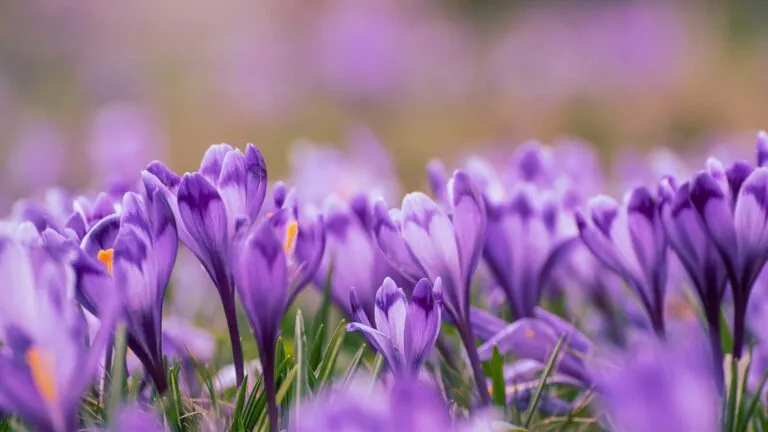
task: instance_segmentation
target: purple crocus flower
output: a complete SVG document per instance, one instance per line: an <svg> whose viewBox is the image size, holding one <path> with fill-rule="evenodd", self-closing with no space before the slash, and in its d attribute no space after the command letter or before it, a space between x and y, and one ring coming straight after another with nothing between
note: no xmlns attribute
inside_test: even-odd
<svg viewBox="0 0 768 432"><path fill-rule="evenodd" d="M664 335L664 301L667 273L667 244L659 213L659 200L646 187L638 187L627 194L621 206L612 199L602 195L591 199L588 204L589 220L580 211L575 216L582 240L598 260L602 262L607 268L621 277L631 288L638 297L646 312L655 332L660 335Z"/></svg>
<svg viewBox="0 0 768 432"><path fill-rule="evenodd" d="M178 237L174 218L168 203L162 193L156 192L151 199L132 193L125 194L121 214L105 218L86 235L82 242L83 251L77 264L78 292L85 307L99 317L103 314L101 307L106 291L112 290L123 299L124 316L128 331L128 346L140 360L161 394L167 386L163 362L162 335L162 309L167 285L174 264L178 246Z"/></svg>
<svg viewBox="0 0 768 432"><path fill-rule="evenodd" d="M203 157L199 172L185 174L182 179L158 161L151 163L143 173L144 186L150 196L158 189L166 198L175 216L180 240L191 250L202 263L218 290L226 317L236 370L239 384L243 378L243 360L235 307L234 289L230 266L230 249L237 230L253 224L261 209L266 192L267 174L265 163L261 153L250 143L244 153L225 144L212 145Z"/></svg>
<svg viewBox="0 0 768 432"><path fill-rule="evenodd" d="M485 237L486 215L483 200L466 173L458 170L449 182L448 192L450 214L425 194L416 192L407 195L403 200L401 211L390 214L383 202L376 203L374 229L379 245L384 253L403 274L415 278L426 277L434 282L440 277L443 287L443 305L451 320L457 328L469 356L481 400L485 403L490 400L475 347L470 318L470 297L471 281L478 264Z"/></svg>
<svg viewBox="0 0 768 432"><path fill-rule="evenodd" d="M355 288L360 307L370 320L374 318L374 303L376 292L385 278L390 277L409 293L414 285L401 276L392 266L378 247L372 233L372 207L370 198L363 194L357 194L347 203L337 199L330 199L325 205L324 218L327 241L326 251L323 262L316 275L315 280L317 286L323 287L326 282L330 283L331 294L333 299L348 316L353 316L353 310L350 303L350 288Z"/></svg>
<svg viewBox="0 0 768 432"><path fill-rule="evenodd" d="M130 432L134 431L155 432L165 432L166 430L162 422L158 419L156 414L143 409L138 406L129 406L121 409L114 422L110 426L109 432Z"/></svg>
<svg viewBox="0 0 768 432"><path fill-rule="evenodd" d="M543 292L551 281L553 269L563 261L579 239L575 235L567 232L561 222L563 218L556 202L552 200L538 199L536 188L518 188L509 199L498 202L486 199L487 221L487 228L483 255L496 281L505 293L514 317L530 317Z"/></svg>
<svg viewBox="0 0 768 432"><path fill-rule="evenodd" d="M65 432L77 429L80 399L96 376L99 360L116 322L118 301L105 302L100 328L89 347L83 343L87 338L87 327L81 311L73 297L74 288L68 254L3 235L0 239L0 274L5 282L0 288L3 300L0 304L0 337L3 342L3 349L0 353L0 411L16 414L36 430L44 431Z"/></svg>
<svg viewBox="0 0 768 432"><path fill-rule="evenodd" d="M385 357L391 369L398 375L418 375L437 339L440 329L441 279L437 279L434 285L426 278L420 280L414 289L410 302L407 301L404 291L396 285L392 279L386 278L376 294L375 326L369 321L356 296L356 290L352 290L350 296L353 312L357 322L348 324L347 331L361 331L372 346Z"/></svg>
<svg viewBox="0 0 768 432"><path fill-rule="evenodd" d="M353 381L349 386L319 395L313 400L301 407L289 429L293 432L334 432L338 431L353 432L375 431L382 432L411 432L432 430L437 431L449 431L454 429L446 404L438 392L426 383L411 379L397 381L392 388L386 389L377 386L372 389L368 383Z"/></svg>
<svg viewBox="0 0 768 432"><path fill-rule="evenodd" d="M236 241L230 263L235 283L258 346L263 370L269 412L270 430L277 431L278 414L276 402L274 368L276 344L281 321L286 311L298 294L312 279L322 259L325 245L325 235L321 217L305 212L298 221L290 208L285 208L266 219L256 224Z"/></svg>
<svg viewBox="0 0 768 432"><path fill-rule="evenodd" d="M768 259L768 234L766 216L768 212L768 168L762 167L754 168L745 162L736 162L726 170L722 170L720 164L710 160L710 169L696 175L691 183L690 192L690 201L701 220L708 236L722 259L733 294L734 310L734 357L741 358L745 335L745 323L748 300L753 286Z"/></svg>
<svg viewBox="0 0 768 432"><path fill-rule="evenodd" d="M727 277L724 264L717 248L708 235L706 226L691 201L691 183L686 182L676 188L671 178L662 183L661 221L670 246L675 252L688 275L701 303L709 328L714 365L721 389L723 384L720 315L721 304L725 290Z"/></svg>
<svg viewBox="0 0 768 432"><path fill-rule="evenodd" d="M600 368L603 375L597 383L601 401L612 429L630 432L652 431L661 432L675 432L684 430L710 432L720 430L719 412L720 404L715 384L712 378L712 367L704 350L686 338L673 345L655 340L645 341L627 353L617 368Z"/></svg>

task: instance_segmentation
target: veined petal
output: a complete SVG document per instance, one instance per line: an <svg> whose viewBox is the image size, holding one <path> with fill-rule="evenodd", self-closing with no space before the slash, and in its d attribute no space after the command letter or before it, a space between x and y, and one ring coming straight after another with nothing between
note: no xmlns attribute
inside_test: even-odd
<svg viewBox="0 0 768 432"><path fill-rule="evenodd" d="M246 173L246 214L250 217L251 221L256 220L261 209L266 195L267 183L267 173L266 164L260 151L254 145L249 143L246 147L245 155Z"/></svg>
<svg viewBox="0 0 768 432"><path fill-rule="evenodd" d="M392 368L396 368L400 366L393 352L392 343L388 335L367 325L360 323L355 322L347 324L346 331L351 332L358 331L362 333L371 345L373 345L374 349L384 356L388 363Z"/></svg>
<svg viewBox="0 0 768 432"><path fill-rule="evenodd" d="M211 145L204 155L202 159L199 172L215 187L217 187L226 154L235 150L232 146L223 143L219 144Z"/></svg>
<svg viewBox="0 0 768 432"><path fill-rule="evenodd" d="M739 253L739 262L742 267L742 283L746 286L751 286L759 274L768 258L768 168L759 167L748 177L740 190L734 213L734 221Z"/></svg>
<svg viewBox="0 0 768 432"><path fill-rule="evenodd" d="M200 257L208 266L213 255L226 254L230 235L228 228L228 218L225 206L218 192L210 182L200 174L184 174L179 188L178 197L179 214L183 223L196 246L196 250L204 255Z"/></svg>
<svg viewBox="0 0 768 432"><path fill-rule="evenodd" d="M276 337L279 330L279 321L283 315L288 297L288 271L286 258L283 248L283 243L277 234L270 221L266 220L253 227L244 239L238 244L236 252L231 255L231 264L236 287L253 328L254 332L260 343L266 343L268 338Z"/></svg>
<svg viewBox="0 0 768 432"><path fill-rule="evenodd" d="M461 273L464 278L463 282L468 286L476 268L479 260L485 238L486 216L483 201L467 174L457 170L449 184L452 208L452 218L459 255Z"/></svg>
<svg viewBox="0 0 768 432"><path fill-rule="evenodd" d="M404 238L402 237L401 228L398 221L393 220L392 216L384 201L380 200L375 203L374 210L373 232L377 243L384 255L394 267L400 271L403 275L414 281L428 274L422 268L409 249Z"/></svg>
<svg viewBox="0 0 768 432"><path fill-rule="evenodd" d="M391 278L386 278L376 294L375 323L377 329L388 336L391 340L394 347L400 356L404 354L405 326L407 311L405 294L402 289L398 288Z"/></svg>
<svg viewBox="0 0 768 432"><path fill-rule="evenodd" d="M434 294L432 285L428 279L421 279L417 284L414 290L409 307L405 327L404 354L413 371L418 371L434 345L438 336L441 322L440 315L440 305ZM441 280L437 279L435 283L435 290L440 294L441 286Z"/></svg>
<svg viewBox="0 0 768 432"><path fill-rule="evenodd" d="M757 152L757 166L765 166L768 161L768 134L764 131L759 131L757 135L757 140L756 144Z"/></svg>
<svg viewBox="0 0 768 432"><path fill-rule="evenodd" d="M245 156L238 150L234 150L226 153L223 160L219 177L217 181L217 188L226 208L229 221L228 229L231 234L235 232L234 221L239 217L245 217L251 220L246 208L247 193L246 186L246 167Z"/></svg>
<svg viewBox="0 0 768 432"><path fill-rule="evenodd" d="M737 245L736 234L730 204L725 193L715 178L708 173L704 172L697 175L693 180L690 193L691 202L701 218L711 239L717 247L725 263L732 268L736 267Z"/></svg>
<svg viewBox="0 0 768 432"><path fill-rule="evenodd" d="M149 203L149 214L151 222L151 231L150 236L152 240L153 252L156 261L158 289L163 291L169 280L176 260L179 238L175 219L169 204L162 193L156 192Z"/></svg>

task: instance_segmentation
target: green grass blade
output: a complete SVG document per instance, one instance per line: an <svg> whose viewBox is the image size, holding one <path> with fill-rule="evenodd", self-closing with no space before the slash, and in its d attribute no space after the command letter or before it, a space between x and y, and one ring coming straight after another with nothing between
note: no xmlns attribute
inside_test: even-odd
<svg viewBox="0 0 768 432"><path fill-rule="evenodd" d="M257 379L243 411L242 421L242 425L245 431L253 431L259 418L258 414L266 408L266 396L264 386L263 375L259 375Z"/></svg>
<svg viewBox="0 0 768 432"><path fill-rule="evenodd" d="M382 369L384 361L384 357L378 352L371 367L371 380L370 387L372 390L376 383L379 375Z"/></svg>
<svg viewBox="0 0 768 432"><path fill-rule="evenodd" d="M725 421L725 431L733 431L734 424L736 420L736 405L738 394L738 362L733 356L730 359L731 372L730 377L730 387L727 402L726 400Z"/></svg>
<svg viewBox="0 0 768 432"><path fill-rule="evenodd" d="M743 412L743 415L737 426L737 432L746 432L751 418L754 414L762 396L762 393L768 379L768 369L764 374L758 387L757 388L755 393L746 408Z"/></svg>
<svg viewBox="0 0 768 432"><path fill-rule="evenodd" d="M312 341L312 345L309 351L309 365L312 371L317 371L323 357L323 353L324 337L322 334L324 332L325 326L323 323L320 323Z"/></svg>
<svg viewBox="0 0 768 432"><path fill-rule="evenodd" d="M183 397L180 390L178 381L179 373L179 369L178 365L174 365L169 372L169 386L170 390L167 397L170 398L170 417L173 421L171 423L177 431L181 432L187 429L184 419L185 413L183 405Z"/></svg>
<svg viewBox="0 0 768 432"><path fill-rule="evenodd" d="M284 400L290 389L296 377L298 367L294 366L288 373L283 381L276 394L277 403L280 404Z"/></svg>
<svg viewBox="0 0 768 432"><path fill-rule="evenodd" d="M504 378L504 373L503 369L504 365L503 359L499 352L498 348L494 347L491 360L487 363L488 373L485 375L490 375L492 382L492 401L494 405L502 408L502 409L506 407L506 384Z"/></svg>
<svg viewBox="0 0 768 432"><path fill-rule="evenodd" d="M539 403L547 380L553 370L561 349L567 335L562 335L558 341L547 363L542 375L538 386L534 394L532 402L523 422L523 427L527 429L535 415Z"/></svg>
<svg viewBox="0 0 768 432"><path fill-rule="evenodd" d="M361 363L365 350L365 345L362 345L356 352L352 358L349 364L343 377L342 384L342 388L345 387L356 373Z"/></svg>
<svg viewBox="0 0 768 432"><path fill-rule="evenodd" d="M302 312L299 310L296 315L295 334L294 342L295 346L295 367L297 369L292 398L295 412L299 413L301 402L309 393L309 388L307 348L307 343Z"/></svg>
<svg viewBox="0 0 768 432"><path fill-rule="evenodd" d="M720 315L721 337L722 347L724 353L728 353L733 352L733 337L731 332L726 314L725 308L723 308Z"/></svg>
<svg viewBox="0 0 768 432"><path fill-rule="evenodd" d="M233 414L233 423L232 432L245 432L241 427L242 425L237 422L242 419L242 415L246 398L247 389L248 385L248 376L246 375L239 389Z"/></svg>
<svg viewBox="0 0 768 432"><path fill-rule="evenodd" d="M346 336L346 321L342 319L337 326L332 335L320 365L320 374L318 380L318 387L321 387L329 380L333 373L342 344Z"/></svg>

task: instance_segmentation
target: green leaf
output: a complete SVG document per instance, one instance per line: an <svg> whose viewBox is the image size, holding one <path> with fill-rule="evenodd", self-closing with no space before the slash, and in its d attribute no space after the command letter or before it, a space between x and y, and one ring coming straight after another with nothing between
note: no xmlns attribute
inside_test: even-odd
<svg viewBox="0 0 768 432"><path fill-rule="evenodd" d="M346 386L350 380L356 373L358 369L365 351L365 345L361 345L352 358L347 368L342 381L342 388Z"/></svg>
<svg viewBox="0 0 768 432"><path fill-rule="evenodd" d="M266 404L266 395L264 386L263 375L259 375L257 379L243 411L242 420L242 426L246 432L254 430L259 419L259 413L265 410Z"/></svg>
<svg viewBox="0 0 768 432"><path fill-rule="evenodd" d="M232 432L244 432L242 425L238 423L242 418L245 403L248 384L248 375L246 375L239 389L233 414L233 425Z"/></svg>
<svg viewBox="0 0 768 432"><path fill-rule="evenodd" d="M725 418L725 431L734 431L733 427L736 420L736 404L738 396L738 363L736 359L731 356L730 359L731 372L730 377L730 388L728 398L726 403Z"/></svg>
<svg viewBox="0 0 768 432"><path fill-rule="evenodd" d="M309 371L307 353L307 343L302 312L298 310L296 315L295 334L294 342L295 346L295 367L297 369L292 398L295 412L298 413L300 410L302 401L310 392L308 378Z"/></svg>
<svg viewBox="0 0 768 432"><path fill-rule="evenodd" d="M125 366L127 350L127 332L125 323L120 322L115 330L114 349L114 355L111 370L108 406L108 414L109 418L114 418L122 404L123 397L127 389L126 381Z"/></svg>
<svg viewBox="0 0 768 432"><path fill-rule="evenodd" d="M327 348L324 353L323 358L319 366L320 372L318 379L318 386L321 387L328 381L334 371L338 356L343 342L346 336L346 322L343 318L337 326L331 337Z"/></svg>
<svg viewBox="0 0 768 432"><path fill-rule="evenodd" d="M523 422L523 427L527 429L535 415L539 403L547 380L553 370L563 344L567 335L562 335L558 341L547 363L539 382L539 384L534 394L532 402Z"/></svg>
<svg viewBox="0 0 768 432"><path fill-rule="evenodd" d="M189 358L192 362L192 364L201 382L202 382L208 393L211 408L214 414L218 414L218 402L214 384L213 381L214 379L210 369L200 363L190 354Z"/></svg>
<svg viewBox="0 0 768 432"><path fill-rule="evenodd" d="M298 368L295 365L288 373L283 381L276 394L276 399L278 404L282 403L282 402L292 385L294 380L295 380Z"/></svg>
<svg viewBox="0 0 768 432"><path fill-rule="evenodd" d="M378 352L374 359L371 369L371 380L370 387L372 390L376 383L379 375L383 366L384 357Z"/></svg>
<svg viewBox="0 0 768 432"><path fill-rule="evenodd" d="M173 421L171 423L177 431L184 431L188 428L184 420L185 414L183 404L183 397L179 388L178 378L179 374L179 369L178 365L174 365L169 372L169 385L170 391L167 397L170 397L170 417Z"/></svg>
<svg viewBox="0 0 768 432"><path fill-rule="evenodd" d="M755 410L759 405L760 400L762 396L762 392L768 378L768 370L766 370L758 387L757 388L755 393L749 403L744 410L736 430L739 432L746 432L750 421L756 411L762 413L762 410Z"/></svg>
<svg viewBox="0 0 768 432"><path fill-rule="evenodd" d="M315 335L312 341L312 345L310 349L309 360L309 365L313 371L317 371L321 361L323 353L324 337L322 334L325 328L325 324L320 323L317 328Z"/></svg>
<svg viewBox="0 0 768 432"><path fill-rule="evenodd" d="M330 309L332 304L331 295L332 279L334 271L334 260L331 260L326 278L323 285L323 299L320 307L314 318L314 328L318 329L322 324L323 326L322 332L318 332L321 336L321 342L325 343L327 332L327 326L325 324L329 322Z"/></svg>
<svg viewBox="0 0 768 432"><path fill-rule="evenodd" d="M493 404L503 409L506 405L506 384L504 378L504 362L502 357L499 352L498 347L494 346L491 360L488 363L489 374L491 377L493 387L492 392L492 398Z"/></svg>
<svg viewBox="0 0 768 432"><path fill-rule="evenodd" d="M733 337L731 332L726 314L725 308L722 309L720 316L721 333L721 337L723 352L726 353L733 352Z"/></svg>

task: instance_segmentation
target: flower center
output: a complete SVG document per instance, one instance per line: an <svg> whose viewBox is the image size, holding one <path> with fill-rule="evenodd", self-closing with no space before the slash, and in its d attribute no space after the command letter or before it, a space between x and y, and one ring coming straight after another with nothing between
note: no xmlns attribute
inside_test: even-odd
<svg viewBox="0 0 768 432"><path fill-rule="evenodd" d="M100 250L97 255L97 259L104 264L109 274L112 275L113 271L114 249L110 248L105 250Z"/></svg>
<svg viewBox="0 0 768 432"><path fill-rule="evenodd" d="M30 369L33 380L38 390L47 403L56 401L56 383L53 375L54 365L54 358L47 353L41 351L33 346L27 352L25 356L25 360Z"/></svg>
<svg viewBox="0 0 768 432"><path fill-rule="evenodd" d="M293 220L287 224L286 228L286 232L284 244L284 251L288 256L293 252L295 245L298 233L298 225L297 221Z"/></svg>

